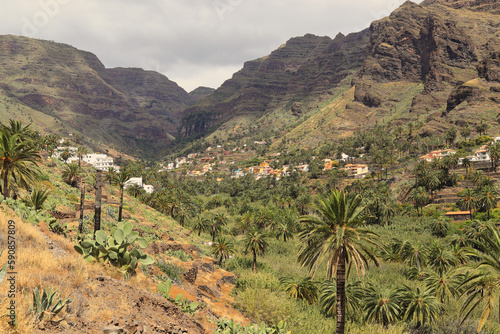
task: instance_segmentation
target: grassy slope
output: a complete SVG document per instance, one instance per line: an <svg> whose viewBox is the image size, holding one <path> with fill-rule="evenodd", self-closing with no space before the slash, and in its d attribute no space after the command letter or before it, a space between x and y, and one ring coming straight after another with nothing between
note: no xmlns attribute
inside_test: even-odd
<svg viewBox="0 0 500 334"><path fill-rule="evenodd" d="M70 329L97 333L113 319L122 325L129 320L150 328L160 329L175 325L190 329L190 333L199 333L197 322L210 332L214 327L213 316L230 317L241 322L247 322L246 318L231 307L232 299L229 294L233 286L222 281L223 277L233 275L216 267L213 271L199 270L195 284L190 284L182 279L172 288L171 295L175 298L179 293L190 300L205 303L204 309L193 316L185 315L164 298L153 294L159 281L175 274L179 277L193 267L211 266L212 259L207 257L208 249L201 245L201 239L165 216L125 195L124 218L134 224L134 228L151 243L145 252L154 256L157 261L163 261L171 268L167 274L155 265L137 269L138 274L126 281L116 269L107 265L86 263L73 249L78 221L74 219L67 219L69 229L67 238L50 232L44 219L38 223L39 227L24 222L4 204L0 208L0 235L6 235L8 218L16 221L18 237L17 269L18 273L18 291L30 295L35 286L42 288L54 287L66 295L71 294L75 301L62 313L66 319L60 327L48 327L54 332L64 332ZM69 213L74 212L73 205L79 201L79 190L71 188L61 181L59 172L63 167L59 161L55 166L47 162L42 167L44 174L43 185L52 192L44 207L61 212ZM118 190L107 186L103 195L107 197L102 206L102 227L107 232L116 222L118 197ZM19 320L18 333L32 333L36 328L33 317L26 315L30 303L19 293L17 300ZM89 233L92 229L92 211L85 211L85 228ZM219 296L212 296L208 293L200 293L198 289L202 284L218 292ZM86 204L91 205L94 199L91 191L86 195ZM171 249L187 257L182 260L172 255ZM5 328L7 318L2 318L0 327ZM137 309L138 299L143 300L143 305ZM7 286L2 284L0 293L4 293ZM1 302L3 306L10 301L6 299ZM99 277L104 277L104 283L100 283ZM5 262L5 252L0 261ZM5 247L4 240L0 241Z"/></svg>

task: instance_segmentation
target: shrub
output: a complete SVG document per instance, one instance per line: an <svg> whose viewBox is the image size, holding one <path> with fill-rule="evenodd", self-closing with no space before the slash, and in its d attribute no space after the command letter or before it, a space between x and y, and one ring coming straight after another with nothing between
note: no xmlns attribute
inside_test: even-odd
<svg viewBox="0 0 500 334"><path fill-rule="evenodd" d="M178 284L182 282L183 281L182 276L185 272L182 268L172 263L165 262L164 260L160 260L155 263L155 264L163 273L175 283Z"/></svg>
<svg viewBox="0 0 500 334"><path fill-rule="evenodd" d="M174 257L179 259L184 262L190 261L194 259L193 256L183 250L179 249L180 250L173 251L169 250L165 251L165 255Z"/></svg>

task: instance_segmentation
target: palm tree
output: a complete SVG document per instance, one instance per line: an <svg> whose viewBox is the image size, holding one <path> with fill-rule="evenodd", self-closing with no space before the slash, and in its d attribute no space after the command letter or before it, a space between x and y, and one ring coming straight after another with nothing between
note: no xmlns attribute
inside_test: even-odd
<svg viewBox="0 0 500 334"><path fill-rule="evenodd" d="M311 277L306 277L302 279L297 278L293 277L280 277L280 284L288 295L295 299L300 299L308 304L312 304L316 302L318 297L318 290L317 283L311 280Z"/></svg>
<svg viewBox="0 0 500 334"><path fill-rule="evenodd" d="M139 185L134 183L134 184L129 185L126 189L129 195L134 197L135 198L139 197L140 195L144 193L144 189Z"/></svg>
<svg viewBox="0 0 500 334"><path fill-rule="evenodd" d="M403 320L409 321L415 325L418 328L425 324L435 322L442 311L442 306L433 294L431 290L423 287L411 288L405 285L405 286L397 291L399 301L399 305L401 305L403 314Z"/></svg>
<svg viewBox="0 0 500 334"><path fill-rule="evenodd" d="M198 236L202 235L201 234L201 232L204 232L208 230L209 228L209 226L207 220L202 218L198 216L193 222L192 225L192 229L194 232L198 232Z"/></svg>
<svg viewBox="0 0 500 334"><path fill-rule="evenodd" d="M77 148L76 154L79 160L78 161L78 166L81 167L81 162L83 158L84 155L88 154L88 150L85 147L79 146Z"/></svg>
<svg viewBox="0 0 500 334"><path fill-rule="evenodd" d="M66 163L67 163L67 160L72 157L72 155L67 147L61 154L60 156L62 160Z"/></svg>
<svg viewBox="0 0 500 334"><path fill-rule="evenodd" d="M32 146L30 141L22 141L18 134L12 134L7 130L0 131L0 175L3 181L3 196L9 199L13 181L18 184L18 185L27 189L33 184L34 184L40 173L37 165L37 161L40 157L37 151Z"/></svg>
<svg viewBox="0 0 500 334"><path fill-rule="evenodd" d="M363 310L365 311L365 320L373 323L374 322L381 323L387 328L389 324L395 322L398 318L401 311L397 298L397 294L395 290L391 291L378 288L376 289L372 286L365 289L365 293Z"/></svg>
<svg viewBox="0 0 500 334"><path fill-rule="evenodd" d="M500 142L491 142L489 146L489 152L494 172L496 172L497 165L500 158Z"/></svg>
<svg viewBox="0 0 500 334"><path fill-rule="evenodd" d="M48 146L56 147L58 143L61 138L59 135L53 134L51 134L47 136L47 140Z"/></svg>
<svg viewBox="0 0 500 334"><path fill-rule="evenodd" d="M104 176L103 180L104 182L108 182L109 184L113 184L118 176L118 174L115 168L113 167L109 167Z"/></svg>
<svg viewBox="0 0 500 334"><path fill-rule="evenodd" d="M219 265L222 265L222 261L225 259L229 258L230 255L234 254L235 250L234 245L231 241L227 240L224 236L220 236L217 240L212 246L212 253L214 256L219 258Z"/></svg>
<svg viewBox="0 0 500 334"><path fill-rule="evenodd" d="M122 220L123 201L124 189L125 186L130 179L130 175L125 171L121 171L123 172L118 173L113 183L119 187L120 189L120 201L119 205L118 222L121 222Z"/></svg>
<svg viewBox="0 0 500 334"><path fill-rule="evenodd" d="M428 252L428 264L433 270L439 274L442 274L448 271L452 268L458 265L458 261L453 254L436 243L434 243L430 248Z"/></svg>
<svg viewBox="0 0 500 334"><path fill-rule="evenodd" d="M459 209L470 211L471 220L473 217L473 210L477 208L477 200L476 195L473 190L469 189L465 189L461 191L456 194L460 197L456 204L461 208Z"/></svg>
<svg viewBox="0 0 500 334"><path fill-rule="evenodd" d="M222 232L222 228L227 225L227 218L224 213L216 213L213 218L207 220L207 223L209 227L209 232L212 238L212 242L215 242L215 237Z"/></svg>
<svg viewBox="0 0 500 334"><path fill-rule="evenodd" d="M346 293L346 314L349 318L354 319L358 317L361 313L362 303L365 293L365 289L361 287L360 281L352 281L346 283L345 289ZM337 286L335 281L326 280L321 284L319 299L322 312L328 316L332 316L336 315L338 310L337 297Z"/></svg>
<svg viewBox="0 0 500 334"><path fill-rule="evenodd" d="M471 166L471 162L469 158L463 158L462 161L462 166L465 168L466 172L466 178L468 181L469 177L469 171Z"/></svg>
<svg viewBox="0 0 500 334"><path fill-rule="evenodd" d="M480 306L484 309L479 322L478 331L479 333L489 317L493 321L492 311L496 307L500 297L500 233L494 223L485 223L485 229L480 240L469 240L473 247L465 247L467 255L475 257L478 261L467 266L473 270L471 274L463 280L463 282L459 287L466 298L462 307L462 313L464 313L464 320L471 314L474 309Z"/></svg>
<svg viewBox="0 0 500 334"><path fill-rule="evenodd" d="M284 242L288 242L286 241L293 238L293 233L294 227L291 222L286 221L281 223L276 226L275 234L278 241L280 237L282 237Z"/></svg>
<svg viewBox="0 0 500 334"><path fill-rule="evenodd" d="M422 269L422 267L426 265L427 255L426 249L419 241L414 245L407 240L401 247L401 251L402 259L406 262L411 266L417 266L419 273Z"/></svg>
<svg viewBox="0 0 500 334"><path fill-rule="evenodd" d="M427 270L425 273L425 277L424 282L430 291L443 305L449 302L450 298L454 298L459 296L458 286L459 286L463 279L463 274L457 274L452 270L442 271L440 272L432 270Z"/></svg>
<svg viewBox="0 0 500 334"><path fill-rule="evenodd" d="M470 130L468 126L469 125L465 125L460 131L461 136L463 137L466 142L467 140L467 138L470 134Z"/></svg>
<svg viewBox="0 0 500 334"><path fill-rule="evenodd" d="M41 189L32 189L31 194L22 201L28 206L31 207L36 211L40 211L43 207L43 205L47 198L50 192L49 190Z"/></svg>
<svg viewBox="0 0 500 334"><path fill-rule="evenodd" d="M478 202L478 206L487 210L487 218L489 221L490 217L490 210L496 208L498 200L498 194L499 196L498 189L494 186L485 186L481 188L480 188L478 192L478 196L477 198Z"/></svg>
<svg viewBox="0 0 500 334"><path fill-rule="evenodd" d="M303 226L297 236L299 241L298 261L314 273L321 262L327 257L327 278L331 280L336 276L337 324L336 334L345 332L346 294L345 286L346 282L346 266L354 266L357 271L358 275L364 275L368 260L372 259L378 266L378 260L372 251L368 248L366 244L377 245L378 235L362 228L364 221L363 213L364 209L361 205L362 198L358 195L350 194L343 191L334 190L325 196L319 196L317 203L314 207L317 211L317 215L300 216L299 223Z"/></svg>
<svg viewBox="0 0 500 334"><path fill-rule="evenodd" d="M257 255L264 255L266 251L268 246L268 242L269 234L257 228L255 228L246 233L244 238L245 252L251 251L253 256L253 271L257 271Z"/></svg>
<svg viewBox="0 0 500 334"><path fill-rule="evenodd" d="M63 180L69 185L73 187L76 187L77 181L79 177L80 171L79 167L76 163L73 163L66 165L66 169L63 171L62 176Z"/></svg>
<svg viewBox="0 0 500 334"><path fill-rule="evenodd" d="M485 134L489 126L488 123L484 123L484 122L482 119L479 125L478 123L476 126L476 130L479 134L480 136Z"/></svg>
<svg viewBox="0 0 500 334"><path fill-rule="evenodd" d="M424 187L419 187L412 190L409 197L414 203L415 206L417 210L418 216L422 215L423 206L424 206L428 203L429 199L429 195L427 191ZM419 210L420 207L420 212Z"/></svg>

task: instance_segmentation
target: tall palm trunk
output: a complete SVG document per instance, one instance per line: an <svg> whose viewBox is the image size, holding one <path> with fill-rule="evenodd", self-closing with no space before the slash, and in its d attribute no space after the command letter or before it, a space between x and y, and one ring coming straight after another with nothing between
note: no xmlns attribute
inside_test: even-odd
<svg viewBox="0 0 500 334"><path fill-rule="evenodd" d="M95 232L101 229L101 208L102 186L102 172L101 170L97 170L96 177L96 186L95 205L94 226L94 238L95 236Z"/></svg>
<svg viewBox="0 0 500 334"><path fill-rule="evenodd" d="M253 271L256 272L257 268L257 258L256 251L254 250L252 250L253 254Z"/></svg>
<svg viewBox="0 0 500 334"><path fill-rule="evenodd" d="M345 273L345 266L346 268L345 259L345 250L342 248L340 251L336 277L337 279L336 294L337 292L337 307L336 309L337 317L336 334L344 334L345 330L345 320L346 306L345 283L346 278Z"/></svg>
<svg viewBox="0 0 500 334"><path fill-rule="evenodd" d="M123 201L124 192L124 188L122 187L120 187L120 200L119 209L118 218L118 222L121 222L122 220Z"/></svg>
<svg viewBox="0 0 500 334"><path fill-rule="evenodd" d="M10 196L10 188L8 182L8 171L4 171L4 175L3 182L4 192L3 194L4 198L9 198Z"/></svg>
<svg viewBox="0 0 500 334"><path fill-rule="evenodd" d="M85 184L83 181L81 184L81 189L80 208L80 214L78 232L80 236L81 236L83 232L83 223L84 211L85 193Z"/></svg>

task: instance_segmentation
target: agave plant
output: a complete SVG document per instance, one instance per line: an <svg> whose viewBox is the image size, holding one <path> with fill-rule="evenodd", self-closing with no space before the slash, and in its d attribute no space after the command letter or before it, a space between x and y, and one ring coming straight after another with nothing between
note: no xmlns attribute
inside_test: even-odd
<svg viewBox="0 0 500 334"><path fill-rule="evenodd" d="M47 290L45 288L42 293L36 286L33 292L33 299L32 306L29 310L36 315L36 320L41 321L44 317L46 315L50 316L51 319L61 312L64 307L74 300L67 298L66 299L56 298L59 292L58 290L54 291L52 287ZM62 321L63 319L59 320Z"/></svg>

